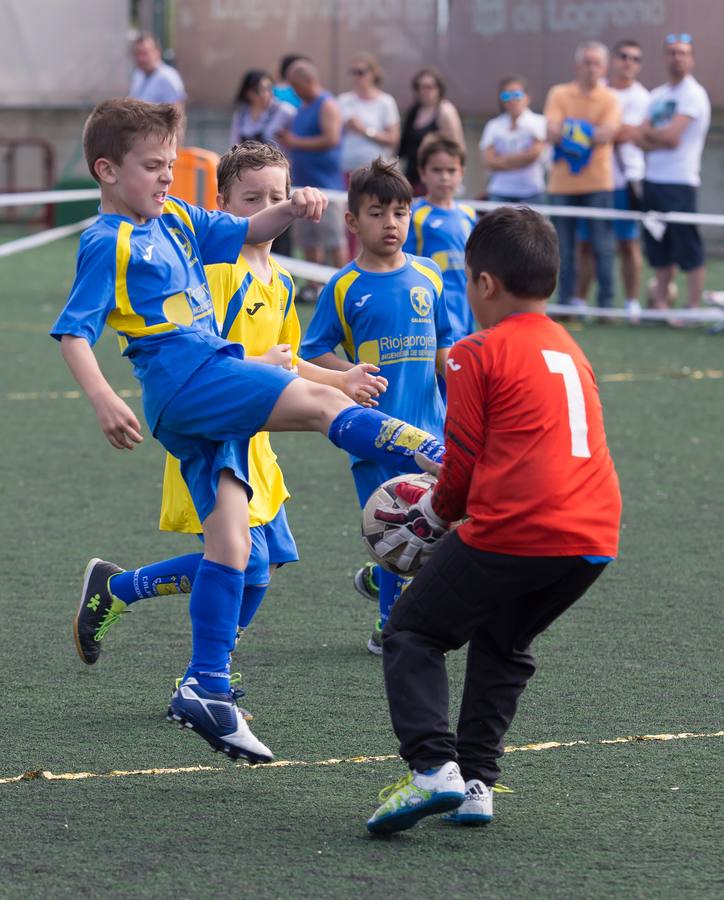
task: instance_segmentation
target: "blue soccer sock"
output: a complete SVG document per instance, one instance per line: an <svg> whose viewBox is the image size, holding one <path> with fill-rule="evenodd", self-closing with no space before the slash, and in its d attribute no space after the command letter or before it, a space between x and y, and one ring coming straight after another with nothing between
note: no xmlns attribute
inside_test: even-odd
<svg viewBox="0 0 724 900"><path fill-rule="evenodd" d="M268 585L245 585L238 622L238 628L244 630L250 625L260 606L268 589Z"/></svg>
<svg viewBox="0 0 724 900"><path fill-rule="evenodd" d="M354 405L345 409L336 416L329 429L328 436L332 443L354 456L403 471L412 472L421 471L413 459L416 451L439 463L444 453L444 446L431 435L399 419L381 413L377 410Z"/></svg>
<svg viewBox="0 0 724 900"><path fill-rule="evenodd" d="M384 627L393 606L400 595L407 580L379 567L379 608L381 627Z"/></svg>
<svg viewBox="0 0 724 900"><path fill-rule="evenodd" d="M192 658L184 678L194 676L205 690L217 692L230 691L230 655L234 646L242 596L244 592L244 571L205 559L199 564L191 596L189 607L192 629Z"/></svg>
<svg viewBox="0 0 724 900"><path fill-rule="evenodd" d="M191 593L198 568L203 557L203 553L194 553L157 562L132 570L122 572L112 576L109 580L109 588L112 594L122 600L127 604L131 604L140 599L170 595L187 594Z"/></svg>

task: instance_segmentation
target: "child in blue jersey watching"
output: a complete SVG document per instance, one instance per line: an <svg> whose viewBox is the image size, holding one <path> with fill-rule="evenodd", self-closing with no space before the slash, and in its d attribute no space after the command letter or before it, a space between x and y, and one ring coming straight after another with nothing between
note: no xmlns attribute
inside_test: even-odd
<svg viewBox="0 0 724 900"><path fill-rule="evenodd" d="M272 751L253 735L230 687L229 660L234 645L250 545L248 503L248 440L256 431L317 430L348 452L383 463L394 456L400 465L415 471L414 448L438 458L443 454L441 444L430 435L378 411L358 406L336 388L302 379L284 368L245 360L243 347L219 336L204 265L236 262L244 243L265 244L300 217L318 221L327 202L316 189L304 188L246 220L221 211L209 212L169 196L180 118L177 107L125 98L100 102L89 116L82 135L86 161L101 190L100 218L81 237L75 282L65 306L52 329L67 365L94 407L103 432L114 448L131 449L143 439L138 418L104 378L92 349L107 322L117 331L140 384L145 415L154 436L177 458L204 530L205 546L191 592L192 657L185 675L170 703L169 718L196 731L216 749L257 762L272 759ZM99 624L106 611L87 571L83 600ZM95 626L90 614L85 627Z"/></svg>
<svg viewBox="0 0 724 900"><path fill-rule="evenodd" d="M270 256L271 244L245 245L235 264L217 263L205 268L220 335L243 345L248 357L296 368L301 377L336 387L358 402L376 405L374 398L385 387L384 379L371 380L367 373L379 369L366 363L342 373L320 368L299 358L300 328L294 301L294 285L290 274ZM252 548L247 566L238 627L239 633L248 627L261 604L270 579L271 569L298 560L296 545L288 524L284 507L289 495L267 432L258 432L249 441L249 480L254 493L248 507ZM124 571L112 563L94 558L89 564L86 593L99 594L104 615L93 631L85 626L87 621L98 619L83 596L74 624L76 647L83 662L96 664L108 631L134 603L142 599L190 593L203 555L198 551ZM239 216L249 216L286 200L290 191L289 161L277 148L255 141L246 141L226 152L219 161L217 175L219 208ZM165 466L160 526L163 530L200 535L203 530L177 460L168 453Z"/></svg>
<svg viewBox="0 0 724 900"><path fill-rule="evenodd" d="M386 392L379 397L379 410L400 417L437 436L442 436L445 410L435 374L443 375L453 337L446 309L441 271L435 262L405 253L402 248L408 235L412 188L393 162L377 161L352 173L348 194L347 226L359 239L361 249L357 258L339 271L323 289L301 347L302 356L318 365L342 371L364 362L379 366L388 383ZM379 616L367 646L371 653L381 655L381 630L405 581L370 563L355 577L355 587L371 598L378 594ZM381 483L401 473L396 460L381 463L351 455L353 477L361 506ZM336 355L335 348L341 344L346 358Z"/></svg>
<svg viewBox="0 0 724 900"><path fill-rule="evenodd" d="M426 190L425 196L415 200L412 206L411 227L403 249L416 255L431 258L439 267L442 272L446 305L455 342L472 333L476 328L473 315L466 295L466 282L464 268L464 251L467 240L476 223L476 215L472 207L459 203L455 199L464 175L465 151L459 144L437 133L425 136L420 146L417 157L420 176Z"/></svg>

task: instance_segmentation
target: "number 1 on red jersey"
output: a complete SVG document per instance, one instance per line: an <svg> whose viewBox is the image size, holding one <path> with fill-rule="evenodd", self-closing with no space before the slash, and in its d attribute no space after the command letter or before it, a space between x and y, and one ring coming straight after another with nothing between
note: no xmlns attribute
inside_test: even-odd
<svg viewBox="0 0 724 900"><path fill-rule="evenodd" d="M588 428L583 390L580 378L573 359L569 354L558 351L548 350L541 350L547 366L551 374L557 374L562 376L567 399L569 425L571 433L571 454L575 457L587 458L591 456L588 444Z"/></svg>

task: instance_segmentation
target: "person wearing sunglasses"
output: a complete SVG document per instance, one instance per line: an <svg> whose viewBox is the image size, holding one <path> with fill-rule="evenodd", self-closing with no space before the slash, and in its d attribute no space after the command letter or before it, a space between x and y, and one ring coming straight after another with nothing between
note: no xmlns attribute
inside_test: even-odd
<svg viewBox="0 0 724 900"><path fill-rule="evenodd" d="M338 102L341 110L344 127L342 143L342 171L347 174L362 166L369 165L375 159L381 156L385 159L391 158L393 149L398 146L400 135L400 116L396 101L391 95L381 90L384 74L380 65L371 54L361 53L353 57L348 71L352 84L352 90L339 95Z"/></svg>
<svg viewBox="0 0 724 900"><path fill-rule="evenodd" d="M664 41L664 57L668 78L667 82L653 90L647 115L637 134L637 144L647 153L643 197L644 209L660 211L696 212L701 158L711 118L711 107L707 92L692 74L695 63L691 34L669 34ZM677 265L687 276L687 304L691 309L699 306L705 278L705 255L701 237L695 224L667 224L665 232L660 242L644 231L646 255L656 277L653 306L666 310L670 304L670 287Z"/></svg>
<svg viewBox="0 0 724 900"><path fill-rule="evenodd" d="M521 76L510 76L501 80L498 86L498 100L501 114L485 124L479 144L483 165L491 172L487 187L488 199L499 202L533 204L543 202L545 187L546 123L545 117L530 110L525 78Z"/></svg>
<svg viewBox="0 0 724 900"><path fill-rule="evenodd" d="M604 83L609 61L608 47L596 41L586 41L579 45L575 54L575 81L556 85L549 90L544 108L548 129L548 137L555 149L548 188L549 200L556 205L581 207L582 214L589 208L611 207L613 187L613 142L621 123L621 109L617 95ZM589 228L598 284L598 307L612 306L614 294L614 238L610 219L589 218ZM576 218L556 216L554 222L559 238L561 259L558 298L560 304L586 307L585 299L575 296L576 264Z"/></svg>
<svg viewBox="0 0 724 900"><path fill-rule="evenodd" d="M650 100L650 92L637 80L642 64L642 48L636 41L624 39L615 44L611 55L609 86L618 96L622 113L622 124L616 135L613 150L614 180L613 205L617 210L640 209L645 163L643 151L632 141L646 116ZM632 220L614 220L613 226L618 248L627 309L631 322L638 321L641 308L639 296L643 263L641 249L639 224ZM594 260L587 220L579 220L578 233L578 269L576 297L586 298L594 275Z"/></svg>

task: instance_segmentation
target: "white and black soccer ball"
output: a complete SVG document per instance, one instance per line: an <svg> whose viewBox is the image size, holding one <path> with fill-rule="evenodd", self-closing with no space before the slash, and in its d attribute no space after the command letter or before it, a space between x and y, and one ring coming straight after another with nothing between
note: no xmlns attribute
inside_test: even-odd
<svg viewBox="0 0 724 900"><path fill-rule="evenodd" d="M427 488L435 484L437 479L429 473L419 473L396 476L384 482L371 495L363 508L361 525L363 541L373 560L387 570L399 576L412 577L421 566L421 562L408 571L401 571L396 564L406 545L402 544L384 556L377 548L380 542L385 536L403 527L399 525L383 522L375 518L375 509L382 508L406 510L410 505L395 494L395 486L402 482L407 482Z"/></svg>

